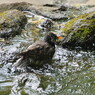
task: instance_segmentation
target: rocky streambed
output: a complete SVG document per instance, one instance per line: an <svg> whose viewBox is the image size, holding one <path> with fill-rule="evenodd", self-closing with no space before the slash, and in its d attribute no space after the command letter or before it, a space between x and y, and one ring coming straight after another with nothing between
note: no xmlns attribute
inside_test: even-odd
<svg viewBox="0 0 95 95"><path fill-rule="evenodd" d="M47 4L43 6L45 7L39 8L35 8L31 4L27 3L15 3L11 4L5 4L0 6L0 12L1 10L0 17L0 95L91 95L89 94L94 95L95 93L95 89L94 91L95 85L94 86L95 78L95 49L94 51L95 43L95 33L94 35L95 17L94 6L82 6L78 8L76 7L61 5L63 6L55 5L49 5ZM47 32L54 32L55 34L63 36L63 39L61 40L60 41L56 47L56 51L51 65L47 64L44 67L35 69L31 67L21 68L16 69L12 67L12 63L13 65L19 58L18 54L24 50L30 45L36 41L36 40L43 39L43 38ZM49 9L51 10L47 10L47 8Z"/></svg>

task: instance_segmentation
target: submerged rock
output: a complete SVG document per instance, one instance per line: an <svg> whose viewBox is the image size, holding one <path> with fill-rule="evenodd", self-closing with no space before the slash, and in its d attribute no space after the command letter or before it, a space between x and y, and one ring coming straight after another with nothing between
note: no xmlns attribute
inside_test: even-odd
<svg viewBox="0 0 95 95"><path fill-rule="evenodd" d="M5 11L0 13L0 37L3 38L9 37L12 36L16 36L14 35L19 34L24 27L27 22L27 19L23 12L16 10L8 10L10 11Z"/></svg>
<svg viewBox="0 0 95 95"><path fill-rule="evenodd" d="M95 12L90 12L92 13L85 14L75 18L66 23L63 29L63 31L65 34L65 36L62 42L62 46L65 47L72 47L79 46L87 48L94 47L95 47Z"/></svg>

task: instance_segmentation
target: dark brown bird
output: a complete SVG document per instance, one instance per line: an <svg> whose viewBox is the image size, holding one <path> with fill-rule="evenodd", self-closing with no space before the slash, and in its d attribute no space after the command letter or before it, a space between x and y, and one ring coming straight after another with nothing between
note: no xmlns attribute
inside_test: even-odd
<svg viewBox="0 0 95 95"><path fill-rule="evenodd" d="M21 56L23 56L18 60L17 61L13 66L18 67L18 66L22 67L25 66L23 67L28 66L35 67L36 66L37 67L42 66L47 63L51 61L53 56L55 52L55 43L58 38L54 33L50 33L45 36L44 40L41 40L36 42L28 47L26 50L19 54Z"/></svg>

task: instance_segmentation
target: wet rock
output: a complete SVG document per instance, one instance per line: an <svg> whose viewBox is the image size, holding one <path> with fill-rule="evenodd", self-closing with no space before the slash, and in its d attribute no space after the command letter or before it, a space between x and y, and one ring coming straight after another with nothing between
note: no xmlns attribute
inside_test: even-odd
<svg viewBox="0 0 95 95"><path fill-rule="evenodd" d="M49 31L53 28L53 24L54 24L52 20L39 15L33 13L29 11L24 11L25 14L28 19L28 23L26 25L25 29L29 31L35 32L36 32L36 33L41 31L39 30L44 31Z"/></svg>
<svg viewBox="0 0 95 95"><path fill-rule="evenodd" d="M27 19L25 15L23 15L25 14L20 11L16 10L8 10L10 11L5 11L0 13L0 37L3 38L9 37L12 36L16 36L14 35L19 34L24 27L27 22Z"/></svg>
<svg viewBox="0 0 95 95"><path fill-rule="evenodd" d="M67 7L63 5L61 6L60 7L58 10L63 11L67 11Z"/></svg>
<svg viewBox="0 0 95 95"><path fill-rule="evenodd" d="M95 10L95 6L93 7L94 6L90 7L87 7L89 8L85 11L83 11L83 13L87 13L94 12Z"/></svg>
<svg viewBox="0 0 95 95"><path fill-rule="evenodd" d="M92 13L85 14L75 18L66 23L63 29L63 33L65 33L65 36L62 42L62 46L65 47L72 47L79 46L87 48L94 47L95 47L95 12L90 12Z"/></svg>
<svg viewBox="0 0 95 95"><path fill-rule="evenodd" d="M64 20L68 20L69 17L64 13L60 13L52 12L43 12L39 11L36 13L45 17L53 20L53 21Z"/></svg>
<svg viewBox="0 0 95 95"><path fill-rule="evenodd" d="M76 10L76 8L73 8L74 11L73 13L71 12L69 12L71 11L66 9L71 9L71 7L70 6L66 6L64 5L60 6L57 4L46 4L41 6L33 5L29 3L23 2L19 2L21 3L17 3L5 4L1 4L0 7L0 11L3 11L12 9L16 9L22 11L29 11L34 13L38 15L45 16L43 17L49 18L53 20L67 20L74 17L73 14L76 14L74 12L77 11L75 12L79 11L78 12L81 10ZM64 10L66 11L63 11Z"/></svg>
<svg viewBox="0 0 95 95"><path fill-rule="evenodd" d="M56 7L56 5L54 4L45 4L42 6L52 7Z"/></svg>
<svg viewBox="0 0 95 95"><path fill-rule="evenodd" d="M64 4L60 5L61 4L57 5L58 7L58 9L54 11L61 11L59 12L63 11L66 12L64 11L76 10L81 10L79 8L69 5Z"/></svg>
<svg viewBox="0 0 95 95"><path fill-rule="evenodd" d="M40 26L42 27L48 31L50 31L53 27L53 21L49 19L46 19L43 23L42 22Z"/></svg>
<svg viewBox="0 0 95 95"><path fill-rule="evenodd" d="M13 3L9 5L4 5L6 6L10 9L16 9L22 11L29 11L34 13L38 15L40 15L44 17L49 18L53 20L60 20L65 19L63 20L70 18L63 13L57 12L59 13L53 12L52 13L52 9L48 10L47 11L46 7L55 8L53 9L57 8L58 10L59 7L55 5L50 4L46 4L38 8L38 6L32 6L32 4L23 2L19 3ZM10 7L9 8L9 6L10 6ZM6 7L5 6L5 8L6 8Z"/></svg>
<svg viewBox="0 0 95 95"><path fill-rule="evenodd" d="M16 9L21 11L25 11L25 10L29 11L31 6L32 6L32 4L24 2L19 2L21 3L17 3L5 4L1 4L0 7L0 12L6 11L9 10Z"/></svg>

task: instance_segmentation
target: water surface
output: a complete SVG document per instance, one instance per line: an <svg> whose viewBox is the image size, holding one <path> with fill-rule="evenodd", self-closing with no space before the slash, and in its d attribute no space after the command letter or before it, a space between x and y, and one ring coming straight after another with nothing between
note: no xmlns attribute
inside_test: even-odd
<svg viewBox="0 0 95 95"><path fill-rule="evenodd" d="M12 64L14 63L13 60L14 58L16 62L15 55L24 50L31 44L35 42L36 40L43 39L44 34L45 36L45 31L35 32L33 29L35 30L34 26L32 29L32 31L28 29L28 31L23 31L23 33L21 35L17 36L12 39L8 40L9 41L0 42L0 95L95 95L95 51L85 50L85 51L78 48L74 50L65 49L59 46L56 46L56 50L55 54L53 58L53 61L51 65L46 64L43 68L37 69L29 68L28 67L29 71L26 71L25 68L19 72L18 71L14 72L14 69L10 69ZM60 30L55 29L55 31L59 31L60 33Z"/></svg>

